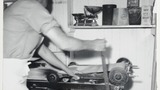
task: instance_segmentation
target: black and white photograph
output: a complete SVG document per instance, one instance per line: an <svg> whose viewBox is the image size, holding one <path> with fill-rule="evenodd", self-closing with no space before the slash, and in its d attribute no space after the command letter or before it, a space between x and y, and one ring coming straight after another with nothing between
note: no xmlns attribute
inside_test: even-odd
<svg viewBox="0 0 160 90"><path fill-rule="evenodd" d="M2 54L1 67L2 72L1 76L2 80L1 82L2 90L158 90L158 69L158 49L160 34L158 23L158 0L2 0L2 36Z"/></svg>

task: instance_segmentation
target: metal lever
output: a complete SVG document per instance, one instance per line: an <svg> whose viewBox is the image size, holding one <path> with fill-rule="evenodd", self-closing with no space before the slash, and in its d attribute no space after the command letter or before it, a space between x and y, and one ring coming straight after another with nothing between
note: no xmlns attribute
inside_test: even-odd
<svg viewBox="0 0 160 90"><path fill-rule="evenodd" d="M103 51L101 51L101 56L102 62L103 72L104 76L103 74L104 78L104 80L106 88L106 90L110 90L109 85L109 80L107 72L108 72L108 68L109 64L107 67L106 63L105 56Z"/></svg>

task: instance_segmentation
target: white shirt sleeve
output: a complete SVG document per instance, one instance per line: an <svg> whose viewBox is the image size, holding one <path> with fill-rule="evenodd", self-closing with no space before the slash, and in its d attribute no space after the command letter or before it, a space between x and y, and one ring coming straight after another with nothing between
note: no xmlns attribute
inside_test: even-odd
<svg viewBox="0 0 160 90"><path fill-rule="evenodd" d="M28 14L30 15L27 15L27 19L26 19L27 21L33 29L40 33L44 33L48 31L49 30L51 30L49 29L56 26L60 26L59 25L55 19L53 17L41 4L37 2L38 3L34 3L32 6L34 7L32 7L28 10Z"/></svg>

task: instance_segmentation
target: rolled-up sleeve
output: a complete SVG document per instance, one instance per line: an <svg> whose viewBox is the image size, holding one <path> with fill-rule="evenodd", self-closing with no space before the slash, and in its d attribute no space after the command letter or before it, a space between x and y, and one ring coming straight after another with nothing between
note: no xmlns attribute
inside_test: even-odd
<svg viewBox="0 0 160 90"><path fill-rule="evenodd" d="M29 10L26 21L28 22L31 27L39 33L45 33L53 27L58 26L59 26L59 25L56 20L55 20L51 14L49 14L49 13L41 4L37 3L33 4L33 7Z"/></svg>

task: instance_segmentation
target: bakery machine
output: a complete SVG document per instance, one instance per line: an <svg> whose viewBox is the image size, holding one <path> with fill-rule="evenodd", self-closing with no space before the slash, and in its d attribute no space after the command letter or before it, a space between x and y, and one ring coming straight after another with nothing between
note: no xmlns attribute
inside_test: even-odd
<svg viewBox="0 0 160 90"><path fill-rule="evenodd" d="M89 66L87 65L78 65L74 62L72 62L69 64L69 68L80 71L75 74L80 77L78 80L75 79L65 73L57 71L56 68L54 71L50 66L49 64L40 62L35 62L30 65L32 75L29 75L28 82L27 86L28 86L30 90L124 90L126 84L132 79L133 75L133 69L138 68L137 66L133 65L132 64L127 58L119 58L116 63L112 64L94 65ZM98 68L98 71L89 70L83 69L86 68ZM41 75L41 77L37 78L38 75L40 76ZM105 58L102 58L102 62L103 60ZM106 68L104 71L104 67ZM37 74L38 73L42 73L41 74ZM106 71L106 73L103 72ZM32 74L35 73L37 73L36 74ZM35 76L37 77L34 77Z"/></svg>

